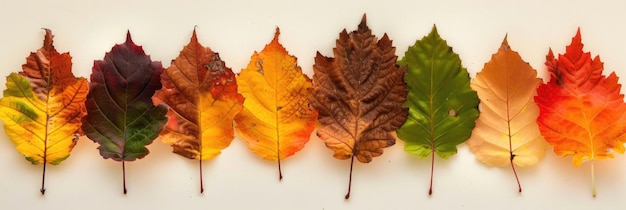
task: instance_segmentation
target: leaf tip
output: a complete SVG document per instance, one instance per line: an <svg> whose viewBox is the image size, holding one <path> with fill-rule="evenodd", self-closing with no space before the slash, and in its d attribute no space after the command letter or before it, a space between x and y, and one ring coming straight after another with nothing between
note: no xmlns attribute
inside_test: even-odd
<svg viewBox="0 0 626 210"><path fill-rule="evenodd" d="M140 46L134 43L131 36L130 30L127 30L126 39L124 43L120 45L124 45L126 47L131 49L137 53L141 54L145 54L145 52L143 50L142 46ZM116 46L118 46L117 44Z"/></svg>
<svg viewBox="0 0 626 210"><path fill-rule="evenodd" d="M370 29L368 28L366 19L366 14L364 13L362 17L361 22L359 24L358 28L361 32L361 30L366 31Z"/></svg>
<svg viewBox="0 0 626 210"><path fill-rule="evenodd" d="M582 51L582 50L584 46L582 43L582 39L580 30L580 26L577 30L576 35L573 37L571 42L569 46L566 47L566 53L572 51Z"/></svg>
<svg viewBox="0 0 626 210"><path fill-rule="evenodd" d="M439 34L438 35L438 31L435 24L434 23L430 33L426 36L424 37L435 37L433 38L439 39L441 38Z"/></svg>
<svg viewBox="0 0 626 210"><path fill-rule="evenodd" d="M437 29L436 24L433 24L433 26L431 30L431 33L437 33Z"/></svg>
<svg viewBox="0 0 626 210"><path fill-rule="evenodd" d="M275 33L273 38L271 42L271 44L280 45L282 45L279 42L280 28L277 26L276 25Z"/></svg>
<svg viewBox="0 0 626 210"><path fill-rule="evenodd" d="M269 51L277 51L283 53L288 54L287 50L282 45L279 41L280 30L278 26L277 26L275 30L275 33L273 38L271 42L265 46L265 47L262 51L262 52Z"/></svg>
<svg viewBox="0 0 626 210"><path fill-rule="evenodd" d="M274 38L275 41L278 41L278 38L280 34L280 28L277 26L276 26Z"/></svg>
<svg viewBox="0 0 626 210"><path fill-rule="evenodd" d="M572 42L573 43L581 43L581 31L579 26L576 33L576 34L573 39Z"/></svg>
<svg viewBox="0 0 626 210"><path fill-rule="evenodd" d="M45 49L53 49L53 37L51 30L47 28L41 28L45 31L45 35L44 39L43 46Z"/></svg>
<svg viewBox="0 0 626 210"><path fill-rule="evenodd" d="M191 38L191 42L196 42L196 43L198 42L197 35L196 31L197 25L195 25L193 30Z"/></svg>
<svg viewBox="0 0 626 210"><path fill-rule="evenodd" d="M510 45L508 43L508 33L506 33L501 45L501 49L507 52L510 51Z"/></svg>
<svg viewBox="0 0 626 210"><path fill-rule="evenodd" d="M124 42L129 43L133 43L131 36L130 30L127 30L126 41Z"/></svg>

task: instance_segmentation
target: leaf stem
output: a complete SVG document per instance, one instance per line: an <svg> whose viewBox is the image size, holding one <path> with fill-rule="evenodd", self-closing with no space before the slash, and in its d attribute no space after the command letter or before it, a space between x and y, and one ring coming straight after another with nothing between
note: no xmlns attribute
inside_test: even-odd
<svg viewBox="0 0 626 210"><path fill-rule="evenodd" d="M591 178L592 192L592 196L595 198L597 194L596 192L595 181L594 162L596 161L592 160L591 161Z"/></svg>
<svg viewBox="0 0 626 210"><path fill-rule="evenodd" d="M346 195L345 194L345 198L346 200L350 198L351 189L352 177L353 168L354 160L354 155L352 155L350 167L349 180L348 191Z"/></svg>
<svg viewBox="0 0 626 210"><path fill-rule="evenodd" d="M126 182L125 171L125 162L126 161L122 160L122 165L123 181L123 193L126 194L127 194Z"/></svg>
<svg viewBox="0 0 626 210"><path fill-rule="evenodd" d="M432 196L433 181L434 173L434 167L435 153L434 148L433 146L433 151L431 153L431 167L430 180L429 195L430 196ZM434 141L433 142L434 144Z"/></svg>
<svg viewBox="0 0 626 210"><path fill-rule="evenodd" d="M518 186L518 190L519 188L518 192L521 193L522 191L521 184L519 180L518 175L516 171L515 167L513 163L513 161L515 157L515 156L511 151L510 153L510 163L511 167L516 179Z"/></svg>
<svg viewBox="0 0 626 210"><path fill-rule="evenodd" d="M44 158L43 166L42 179L41 187L40 191L42 195L44 195L46 190L45 187L45 179L46 167L47 163L46 165L45 156Z"/></svg>
<svg viewBox="0 0 626 210"><path fill-rule="evenodd" d="M200 180L199 178L200 182L200 192L202 195L204 191L203 182L203 171L202 160L200 157L199 164L199 172Z"/></svg>
<svg viewBox="0 0 626 210"><path fill-rule="evenodd" d="M280 156L278 156L278 167L279 177L279 181L282 181L283 177L282 175L281 162Z"/></svg>

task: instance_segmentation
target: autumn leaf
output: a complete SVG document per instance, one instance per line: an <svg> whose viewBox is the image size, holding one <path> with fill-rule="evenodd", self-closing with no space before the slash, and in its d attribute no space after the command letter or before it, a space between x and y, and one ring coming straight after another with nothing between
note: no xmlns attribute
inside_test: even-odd
<svg viewBox="0 0 626 210"><path fill-rule="evenodd" d="M308 141L311 133L315 127L317 112L309 109L308 94L308 88L311 88L311 80L303 74L301 68L297 65L296 58L288 54L285 48L278 41L279 31L277 27L274 39L259 53L254 53L247 67L240 72L237 80L240 93L245 97L244 108L235 118L238 132L248 145L249 149L266 160L277 161L278 165L279 177L282 181L281 161L301 150Z"/></svg>
<svg viewBox="0 0 626 210"><path fill-rule="evenodd" d="M555 59L551 49L546 57L546 64L551 75L550 81L546 84L540 84L535 101L539 107L540 113L537 121L540 130L546 141L554 147L555 154L562 156L573 155L573 164L578 167L586 160L591 162L592 195L596 195L594 179L594 161L613 157L612 151L623 154L625 149L623 145L626 140L626 105L624 101L624 95L620 93L621 86L618 82L618 78L614 72L607 77L602 74L603 64L598 56L592 59L589 52L583 52L580 31L578 30L570 45L566 47L566 52Z"/></svg>
<svg viewBox="0 0 626 210"><path fill-rule="evenodd" d="M345 29L341 32L333 50L335 58L323 56L318 52L315 58L313 82L313 87L310 91L310 103L319 113L319 122L322 126L318 128L317 134L325 143L328 148L334 150L334 157L340 159L351 159L348 192L344 198L348 199L350 195L352 172L355 156L361 163L368 163L375 157L380 156L385 148L395 144L395 137L391 134L402 125L407 115L407 109L402 106L406 99L405 85L403 78L406 68L395 65L397 58L391 41L386 34L379 40L372 34L366 23L365 14L357 30L347 33Z"/></svg>
<svg viewBox="0 0 626 210"><path fill-rule="evenodd" d="M149 152L145 146L151 143L156 138L166 122L167 107L163 105L154 106L151 99L155 91L161 88L160 78L162 67L160 62L154 62L146 55L141 47L134 44L128 32L125 44L116 44L105 56L103 60L94 61L91 77L90 90L85 104L87 109L87 116L83 118L82 128L88 138L99 144L100 155L106 159L110 159L122 162L123 184L123 192L127 194L125 179L125 161L132 161L145 157Z"/></svg>
<svg viewBox="0 0 626 210"><path fill-rule="evenodd" d="M473 131L471 138L466 142L478 160L490 166L502 167L510 165L517 180L519 192L523 192L515 169L515 165L523 167L536 164L545 154L545 150L548 146L541 135L536 122L539 110L533 99L536 94L536 88L541 82L535 70L521 58L519 54L511 49L505 37L499 50L476 76L471 83L472 89L476 91L481 102L481 113L476 123L476 127Z"/></svg>
<svg viewBox="0 0 626 210"><path fill-rule="evenodd" d="M6 80L7 88L4 92L4 96L0 101L0 117L4 122L5 132L16 145L18 151L22 154L33 164L43 164L41 194L45 194L45 173L47 164L57 165L68 158L79 136L82 135L80 119L86 114L84 103L88 90L88 84L86 78L76 78L71 71L72 63L69 53L60 54L53 46L53 35L49 29L45 29L46 33L42 48L30 54L22 68L22 72L10 74Z"/></svg>
<svg viewBox="0 0 626 210"><path fill-rule="evenodd" d="M156 105L162 102L169 106L168 116L169 120L159 138L166 144L172 145L173 152L190 159L199 160L200 176L200 192L204 192L202 180L202 160L208 160L221 153L221 150L229 146L234 137L233 118L242 109L243 97L237 93L237 83L235 79L235 75L230 68L226 67L224 62L220 59L219 55L207 47L203 47L198 41L195 30L194 31L189 44L185 46L179 55L161 75L161 81L163 88L155 93L153 99Z"/></svg>
<svg viewBox="0 0 626 210"><path fill-rule="evenodd" d="M476 93L469 86L470 80L467 70L462 66L460 58L437 33L436 27L433 28L429 35L424 37L409 48L398 64L402 66L408 66L407 74L404 78L407 84L408 96L404 106L409 108L409 115L406 121L397 132L399 138L405 142L405 152L423 157L431 156L431 175L429 191L430 196L432 192L435 153L444 159L457 153L456 146L469 138L474 127L474 122L478 116L478 99Z"/></svg>

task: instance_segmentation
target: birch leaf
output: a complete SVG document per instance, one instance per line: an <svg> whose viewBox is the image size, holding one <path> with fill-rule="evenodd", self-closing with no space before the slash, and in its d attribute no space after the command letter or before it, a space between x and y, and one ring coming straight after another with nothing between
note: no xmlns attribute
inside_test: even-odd
<svg viewBox="0 0 626 210"><path fill-rule="evenodd" d="M546 57L546 64L551 75L550 81L539 86L535 99L540 111L537 121L540 130L546 141L554 147L555 154L562 156L572 155L573 164L578 167L586 160L591 162L592 194L595 198L594 161L614 157L613 151L623 154L625 149L623 145L626 141L626 105L624 101L624 95L620 93L621 86L618 82L618 78L613 71L608 77L603 74L603 64L598 56L592 59L591 54L582 50L583 46L581 39L580 30L578 30L570 45L566 47L566 53L555 58L551 50Z"/></svg>
<svg viewBox="0 0 626 210"><path fill-rule="evenodd" d="M407 109L401 106L406 100L406 85L403 80L406 69L396 65L397 57L391 41L386 34L379 40L373 35L366 23L365 14L357 30L349 33L344 29L340 34L333 52L335 57L325 57L318 52L315 58L313 82L310 98L310 103L320 113L318 118L320 125L317 134L334 153L334 158L351 160L348 191L345 198L349 200L352 177L352 170L355 158L362 163L368 163L375 157L382 155L383 149L395 144L395 137L391 134L399 128L406 119Z"/></svg>
<svg viewBox="0 0 626 210"><path fill-rule="evenodd" d="M150 152L146 147L158 136L167 120L166 115L167 107L163 105L154 106L151 99L155 91L161 88L160 77L162 70L161 62L151 61L150 57L144 53L142 47L134 44L128 32L125 43L115 45L105 56L103 60L94 61L91 77L90 90L85 104L87 109L87 116L83 118L82 128L89 139L99 144L98 150L103 158L122 162L123 184L123 193L127 193L125 178L125 162L143 158Z"/></svg>
<svg viewBox="0 0 626 210"><path fill-rule="evenodd" d="M42 48L30 54L22 68L22 72L10 74L7 78L7 88L4 92L4 96L0 101L0 118L4 123L5 132L16 145L18 151L22 154L33 164L43 164L42 182L40 192L45 194L45 173L47 164L57 165L68 158L78 138L82 133L81 128L81 119L86 113L84 103L88 90L88 84L86 78L76 78L71 71L71 56L67 53L60 54L53 46L53 37L50 30L45 29L45 36Z"/></svg>
<svg viewBox="0 0 626 210"><path fill-rule="evenodd" d="M454 53L445 40L440 37L434 26L431 33L418 41L408 49L403 58L397 63L407 66L408 70L405 79L409 92L404 106L409 108L409 115L407 120L397 132L399 138L405 142L405 152L423 157L431 156L431 175L429 191L430 196L432 191L434 169L434 159L436 154L443 158L447 158L457 153L456 146L469 138L474 127L474 122L478 116L478 99L475 91L470 88L470 80L468 72L462 65L458 54Z"/></svg>
<svg viewBox="0 0 626 210"><path fill-rule="evenodd" d="M515 165L524 167L536 164L545 154L545 150L548 146L540 133L536 120L539 114L539 110L533 99L536 94L536 89L541 82L536 72L528 63L524 62L519 54L511 49L505 37L499 50L476 76L470 85L478 94L481 104L481 113L476 123L476 127L473 131L471 138L466 142L478 160L490 166L502 167L510 165L517 180L519 192L523 191L515 169Z"/></svg>
<svg viewBox="0 0 626 210"><path fill-rule="evenodd" d="M198 41L195 30L194 31L189 44L185 46L179 55L161 75L162 89L156 92L153 99L156 105L163 102L170 107L167 114L169 120L159 138L164 142L173 146L173 152L190 159L199 160L200 180L200 192L204 192L202 177L202 161L210 159L220 154L221 150L229 146L234 137L233 118L242 109L243 97L237 93L237 85L234 74L220 58L218 53L213 52L210 48L202 46Z"/></svg>
<svg viewBox="0 0 626 210"><path fill-rule="evenodd" d="M315 127L318 112L309 109L307 88L311 88L311 80L303 74L294 56L289 55L285 48L278 41L279 31L277 27L274 39L259 53L254 53L248 66L240 72L238 79L239 92L246 98L243 111L236 116L237 129L242 138L248 145L249 149L266 160L277 161L279 174L279 179L282 179L281 160L286 158L301 150L308 141L311 133Z"/></svg>

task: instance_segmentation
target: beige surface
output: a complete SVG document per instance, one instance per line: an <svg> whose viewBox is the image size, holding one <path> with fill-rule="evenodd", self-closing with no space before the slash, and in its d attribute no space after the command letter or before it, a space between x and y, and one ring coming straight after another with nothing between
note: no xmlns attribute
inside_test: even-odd
<svg viewBox="0 0 626 210"><path fill-rule="evenodd" d="M585 50L601 56L607 70L616 71L622 84L626 79L626 62L623 51L626 47L625 2L613 1L591 3L567 0L541 1L478 0L470 1L382 1L342 0L293 1L285 0L259 1L82 1L78 0L34 1L16 1L0 0L0 89L4 89L5 76L14 71L19 71L27 55L41 46L44 33L42 27L53 29L57 51L71 51L75 75L89 77L94 59L101 59L114 44L123 42L128 28L136 44L143 45L146 52L167 67L187 42L196 24L200 43L218 52L227 65L237 72L247 64L254 50L259 51L272 39L276 25L281 28L281 42L298 60L304 72L311 74L315 51L329 56L341 29L355 30L363 13L367 13L369 26L379 38L386 31L397 48L397 55L402 56L407 47L429 32L435 23L439 32L460 56L473 77L496 51L507 33L509 44L545 78L547 74L543 63L549 47L562 54L580 25ZM551 151L537 166L518 169L524 192L520 195L510 168L490 168L478 162L465 145L460 145L459 154L447 160L436 159L434 193L432 197L427 196L430 165L428 159L421 160L404 152L401 140L370 164L355 163L352 197L348 202L343 199L347 187L349 162L332 158L332 154L315 135L301 152L283 162L283 182L278 181L275 163L262 160L248 151L243 142L237 139L219 157L204 163L205 194L199 195L197 163L171 153L168 146L158 141L149 146L151 153L144 159L127 164L128 196L121 193L121 164L100 158L94 142L82 137L71 157L60 165L48 167L46 196L40 196L41 166L32 166L17 153L5 135L0 134L0 209L325 209L616 209L626 194L626 157L596 162L597 199L591 197L589 163L575 169L570 158L556 157Z"/></svg>

